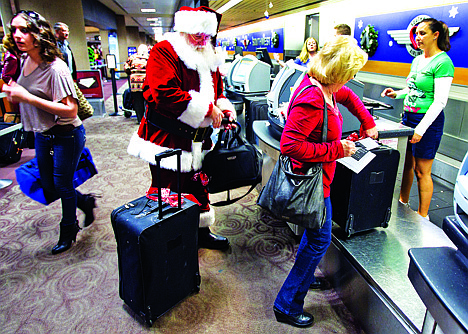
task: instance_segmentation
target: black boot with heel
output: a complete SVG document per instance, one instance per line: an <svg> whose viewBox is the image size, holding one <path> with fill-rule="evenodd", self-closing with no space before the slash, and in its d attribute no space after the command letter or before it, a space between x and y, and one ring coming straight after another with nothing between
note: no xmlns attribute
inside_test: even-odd
<svg viewBox="0 0 468 334"><path fill-rule="evenodd" d="M83 194L83 199L77 203L78 208L83 211L85 215L84 226L85 227L87 227L93 223L95 219L93 209L96 208L96 198L101 197L94 194Z"/></svg>
<svg viewBox="0 0 468 334"><path fill-rule="evenodd" d="M76 241L76 236L80 229L78 222L73 223L75 224L66 225L64 226L60 225L60 235L58 243L52 249L52 253L53 255L61 253L69 249L72 245L72 243Z"/></svg>

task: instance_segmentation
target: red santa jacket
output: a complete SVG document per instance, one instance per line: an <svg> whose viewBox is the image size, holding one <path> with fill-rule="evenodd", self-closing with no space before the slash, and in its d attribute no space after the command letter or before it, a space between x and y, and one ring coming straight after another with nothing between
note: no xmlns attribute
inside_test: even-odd
<svg viewBox="0 0 468 334"><path fill-rule="evenodd" d="M151 111L184 123L194 128L201 128L210 126L212 122L211 118L206 116L210 109L211 102L225 112L234 112L234 108L230 102L223 94L223 85L219 67L224 61L222 55L215 53L210 44L202 51L196 51L186 43L184 36L178 33L166 33L166 40L155 45L151 50L147 65L147 73L144 85L145 99L152 102L148 104L148 108L155 108ZM195 142L160 129L152 124L144 117L141 122L138 130L132 137L127 150L129 154L134 155L150 163L155 165L155 154L162 152L170 148L182 148L181 166L182 172L196 171L201 169L204 156L212 147L211 139L207 138L202 142ZM161 160L161 167L166 169L177 170L176 156Z"/></svg>

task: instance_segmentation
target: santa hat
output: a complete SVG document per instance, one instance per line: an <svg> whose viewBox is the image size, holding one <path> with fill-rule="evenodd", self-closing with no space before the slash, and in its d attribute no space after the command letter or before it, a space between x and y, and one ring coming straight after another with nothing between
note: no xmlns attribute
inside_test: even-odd
<svg viewBox="0 0 468 334"><path fill-rule="evenodd" d="M213 36L217 35L218 26L222 15L217 13L213 10L209 8L204 6L196 8L192 8L187 6L182 6L179 11L175 13L174 20L174 30L178 32L182 32L190 34L204 33Z"/></svg>

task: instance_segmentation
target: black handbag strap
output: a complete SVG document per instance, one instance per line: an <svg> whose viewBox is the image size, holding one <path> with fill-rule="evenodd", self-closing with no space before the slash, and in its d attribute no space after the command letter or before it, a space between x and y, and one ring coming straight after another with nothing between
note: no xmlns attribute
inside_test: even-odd
<svg viewBox="0 0 468 334"><path fill-rule="evenodd" d="M328 118L327 105L324 97L323 100L324 104L323 119L322 132L321 139L321 143L326 142L327 137L328 125ZM307 89L313 87L318 87L315 85L311 84L304 87L294 96L289 105L288 112L288 116L291 109L295 100L299 96Z"/></svg>
<svg viewBox="0 0 468 334"><path fill-rule="evenodd" d="M238 201L246 196L250 193L252 192L252 191L256 186L256 184L252 185L251 185L250 189L243 195L239 197L232 199L229 198L229 190L227 190L228 198L227 200L223 201L216 202L214 203L210 203L210 205L215 206L224 206L232 204Z"/></svg>
<svg viewBox="0 0 468 334"><path fill-rule="evenodd" d="M293 173L292 170L287 170L285 166L291 167L291 163L290 158L280 154L278 162L280 163L280 166L284 173L290 177L293 177L297 179L307 179L315 177L311 175L304 175ZM323 123L321 133L321 141L322 143L326 142L327 138L328 126L328 117L327 104L323 96L324 107L323 114ZM289 105L288 112L288 116L293 104L297 97L301 94L307 89L313 87L318 87L315 85L311 84L304 87L294 96ZM322 163L317 163L320 164Z"/></svg>

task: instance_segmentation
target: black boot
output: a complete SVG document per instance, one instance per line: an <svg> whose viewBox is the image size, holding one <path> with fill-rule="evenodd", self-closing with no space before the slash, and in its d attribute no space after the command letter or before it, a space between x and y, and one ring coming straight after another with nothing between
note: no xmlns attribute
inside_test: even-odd
<svg viewBox="0 0 468 334"><path fill-rule="evenodd" d="M94 222L95 218L93 211L94 208L96 208L96 200L97 196L93 194L84 194L83 196L83 200L78 202L78 208L84 212L85 216L84 223L84 227L88 227L90 225Z"/></svg>
<svg viewBox="0 0 468 334"><path fill-rule="evenodd" d="M68 225L64 226L60 225L60 235L58 243L52 249L52 253L53 255L61 253L69 249L72 245L72 243L76 241L76 236L81 227L78 226L78 222L75 223L70 225Z"/></svg>
<svg viewBox="0 0 468 334"><path fill-rule="evenodd" d="M224 250L228 249L230 244L227 238L217 235L213 234L208 227L198 228L198 248L204 248L218 250Z"/></svg>

